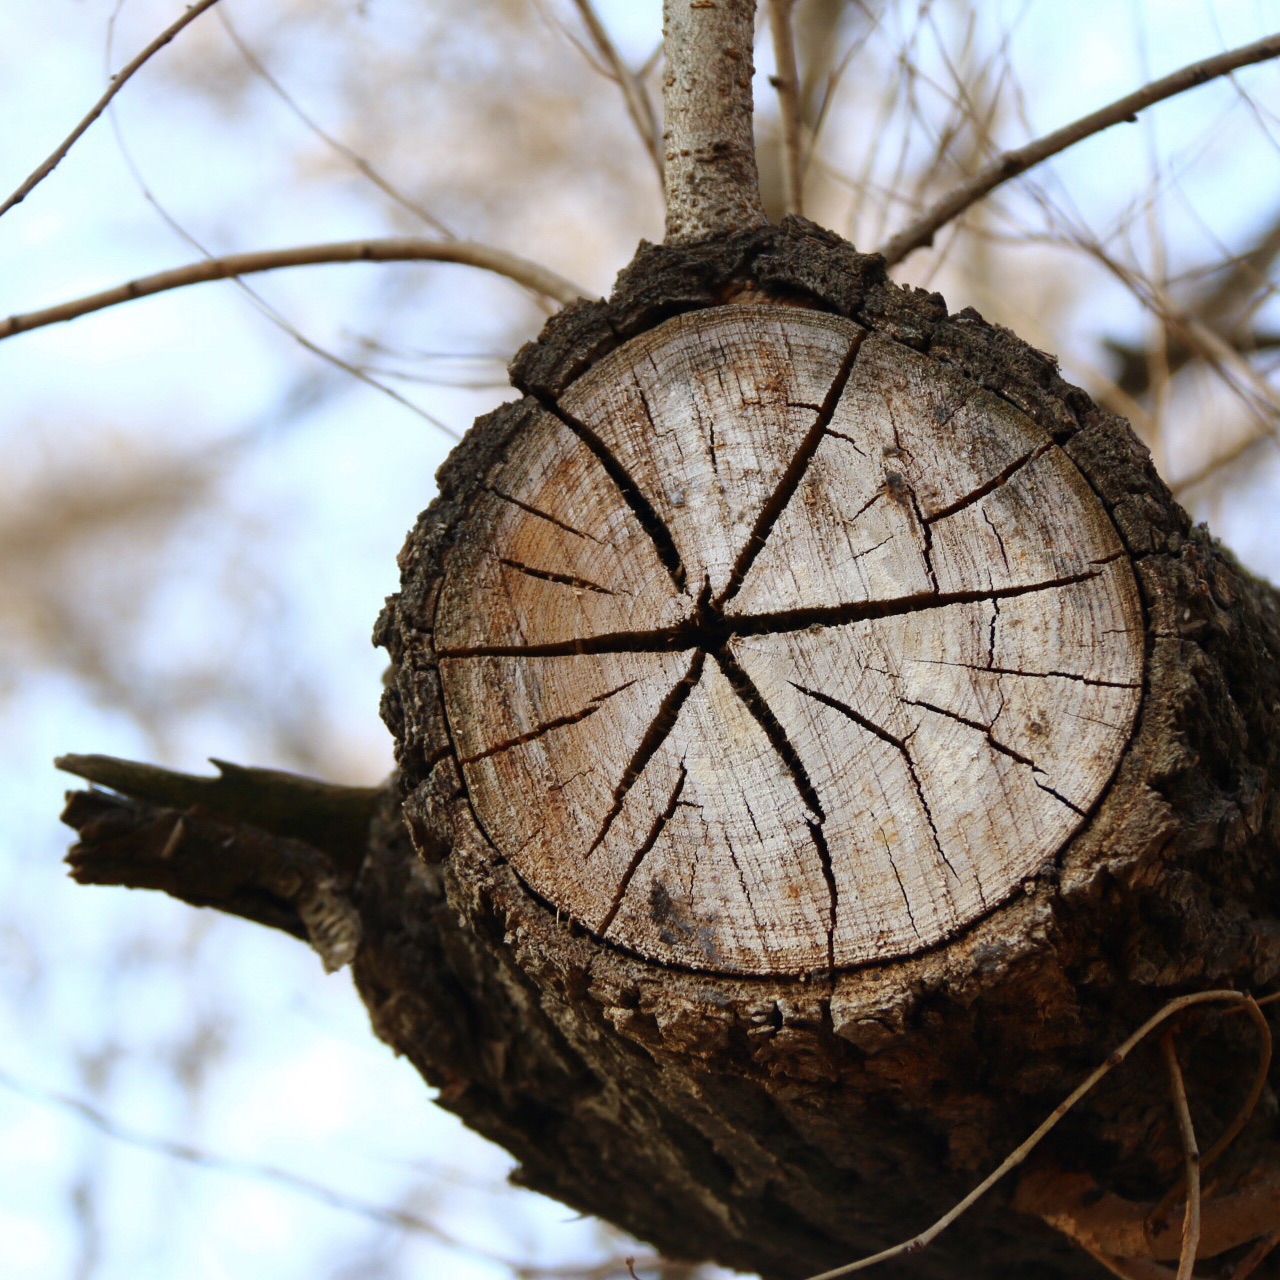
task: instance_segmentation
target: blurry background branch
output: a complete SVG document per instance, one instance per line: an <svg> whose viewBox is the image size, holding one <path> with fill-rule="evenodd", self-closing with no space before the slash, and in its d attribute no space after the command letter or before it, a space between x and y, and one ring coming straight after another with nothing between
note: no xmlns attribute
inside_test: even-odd
<svg viewBox="0 0 1280 1280"><path fill-rule="evenodd" d="M653 102L641 78L629 68L614 44L590 0L573 0L594 47L604 63L606 74L616 82L622 94L630 118L655 168L660 182L663 176L662 133Z"/></svg>
<svg viewBox="0 0 1280 1280"><path fill-rule="evenodd" d="M783 202L786 213L803 215L803 178L804 166L802 160L800 83L792 25L795 0L767 0L769 22L772 36L776 69L770 80L777 94L782 148Z"/></svg>
<svg viewBox="0 0 1280 1280"><path fill-rule="evenodd" d="M1113 126L1134 121L1141 110L1237 70L1280 56L1280 32L1241 47L1191 64L1022 147L1005 152L983 170L947 195L888 241L879 250L893 266L914 251L932 244L937 232L1001 184L1028 171L1032 167Z"/></svg>
<svg viewBox="0 0 1280 1280"><path fill-rule="evenodd" d="M383 240L364 240L242 253L213 258L137 279L113 288L34 312L12 316L0 322L0 340L43 326L61 322L136 299L194 284L291 267L332 263L433 261L465 265L495 272L565 305L584 295L584 291L547 269L502 250L468 242L399 238Z"/></svg>

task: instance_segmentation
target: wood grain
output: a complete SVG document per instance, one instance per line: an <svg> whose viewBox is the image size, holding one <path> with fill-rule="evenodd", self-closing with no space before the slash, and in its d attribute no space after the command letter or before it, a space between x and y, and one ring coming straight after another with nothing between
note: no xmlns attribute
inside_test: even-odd
<svg viewBox="0 0 1280 1280"><path fill-rule="evenodd" d="M1042 429L1013 407L910 349L843 319L799 308L754 305L714 308L670 320L603 358L509 446L471 510L447 562L433 636L453 740L474 814L493 845L535 892L598 935L656 961L722 972L787 974L848 967L910 954L949 938L1013 893L1069 840L1108 784L1131 732L1143 681L1143 623L1132 571L1110 519L1075 465Z"/></svg>

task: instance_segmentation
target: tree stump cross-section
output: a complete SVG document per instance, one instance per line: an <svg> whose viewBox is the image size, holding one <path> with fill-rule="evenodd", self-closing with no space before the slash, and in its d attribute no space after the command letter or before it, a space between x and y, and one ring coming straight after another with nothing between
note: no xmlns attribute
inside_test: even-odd
<svg viewBox="0 0 1280 1280"><path fill-rule="evenodd" d="M655 962L725 973L795 975L893 960L945 941L998 905L1058 852L1099 800L1130 737L1142 689L1144 626L1132 569L1108 514L1070 458L1025 414L925 356L839 317L786 305L748 304L699 310L665 322L604 357L506 447L457 533L436 607L433 638L450 731L474 817L494 848L541 898L601 938Z"/></svg>

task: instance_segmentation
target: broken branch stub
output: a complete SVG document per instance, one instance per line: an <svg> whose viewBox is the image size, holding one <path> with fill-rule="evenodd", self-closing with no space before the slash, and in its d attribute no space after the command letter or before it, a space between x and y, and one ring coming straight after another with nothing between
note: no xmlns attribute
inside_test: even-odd
<svg viewBox="0 0 1280 1280"><path fill-rule="evenodd" d="M785 975L848 968L909 956L950 939L1005 900L1070 841L1107 786L1131 734L1142 686L1144 629L1132 567L1109 515L1075 464L1040 424L959 373L851 320L797 307L754 303L709 308L672 318L616 349L532 415L491 466L453 533L429 620L446 721L470 810L489 847L540 898L595 936L652 962L726 974Z"/></svg>

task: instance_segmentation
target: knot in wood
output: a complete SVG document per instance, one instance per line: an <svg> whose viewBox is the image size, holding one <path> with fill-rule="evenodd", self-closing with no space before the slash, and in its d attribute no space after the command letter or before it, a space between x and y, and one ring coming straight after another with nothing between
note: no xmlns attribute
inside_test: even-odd
<svg viewBox="0 0 1280 1280"><path fill-rule="evenodd" d="M603 358L507 448L467 513L447 559L433 627L445 707L472 814L489 842L539 896L601 938L654 961L720 972L790 975L891 960L943 942L1003 901L1070 839L1106 788L1130 734L1141 691L1144 631L1132 569L1108 513L1066 453L1026 415L937 362L837 316L758 303L704 310L672 319Z"/></svg>

